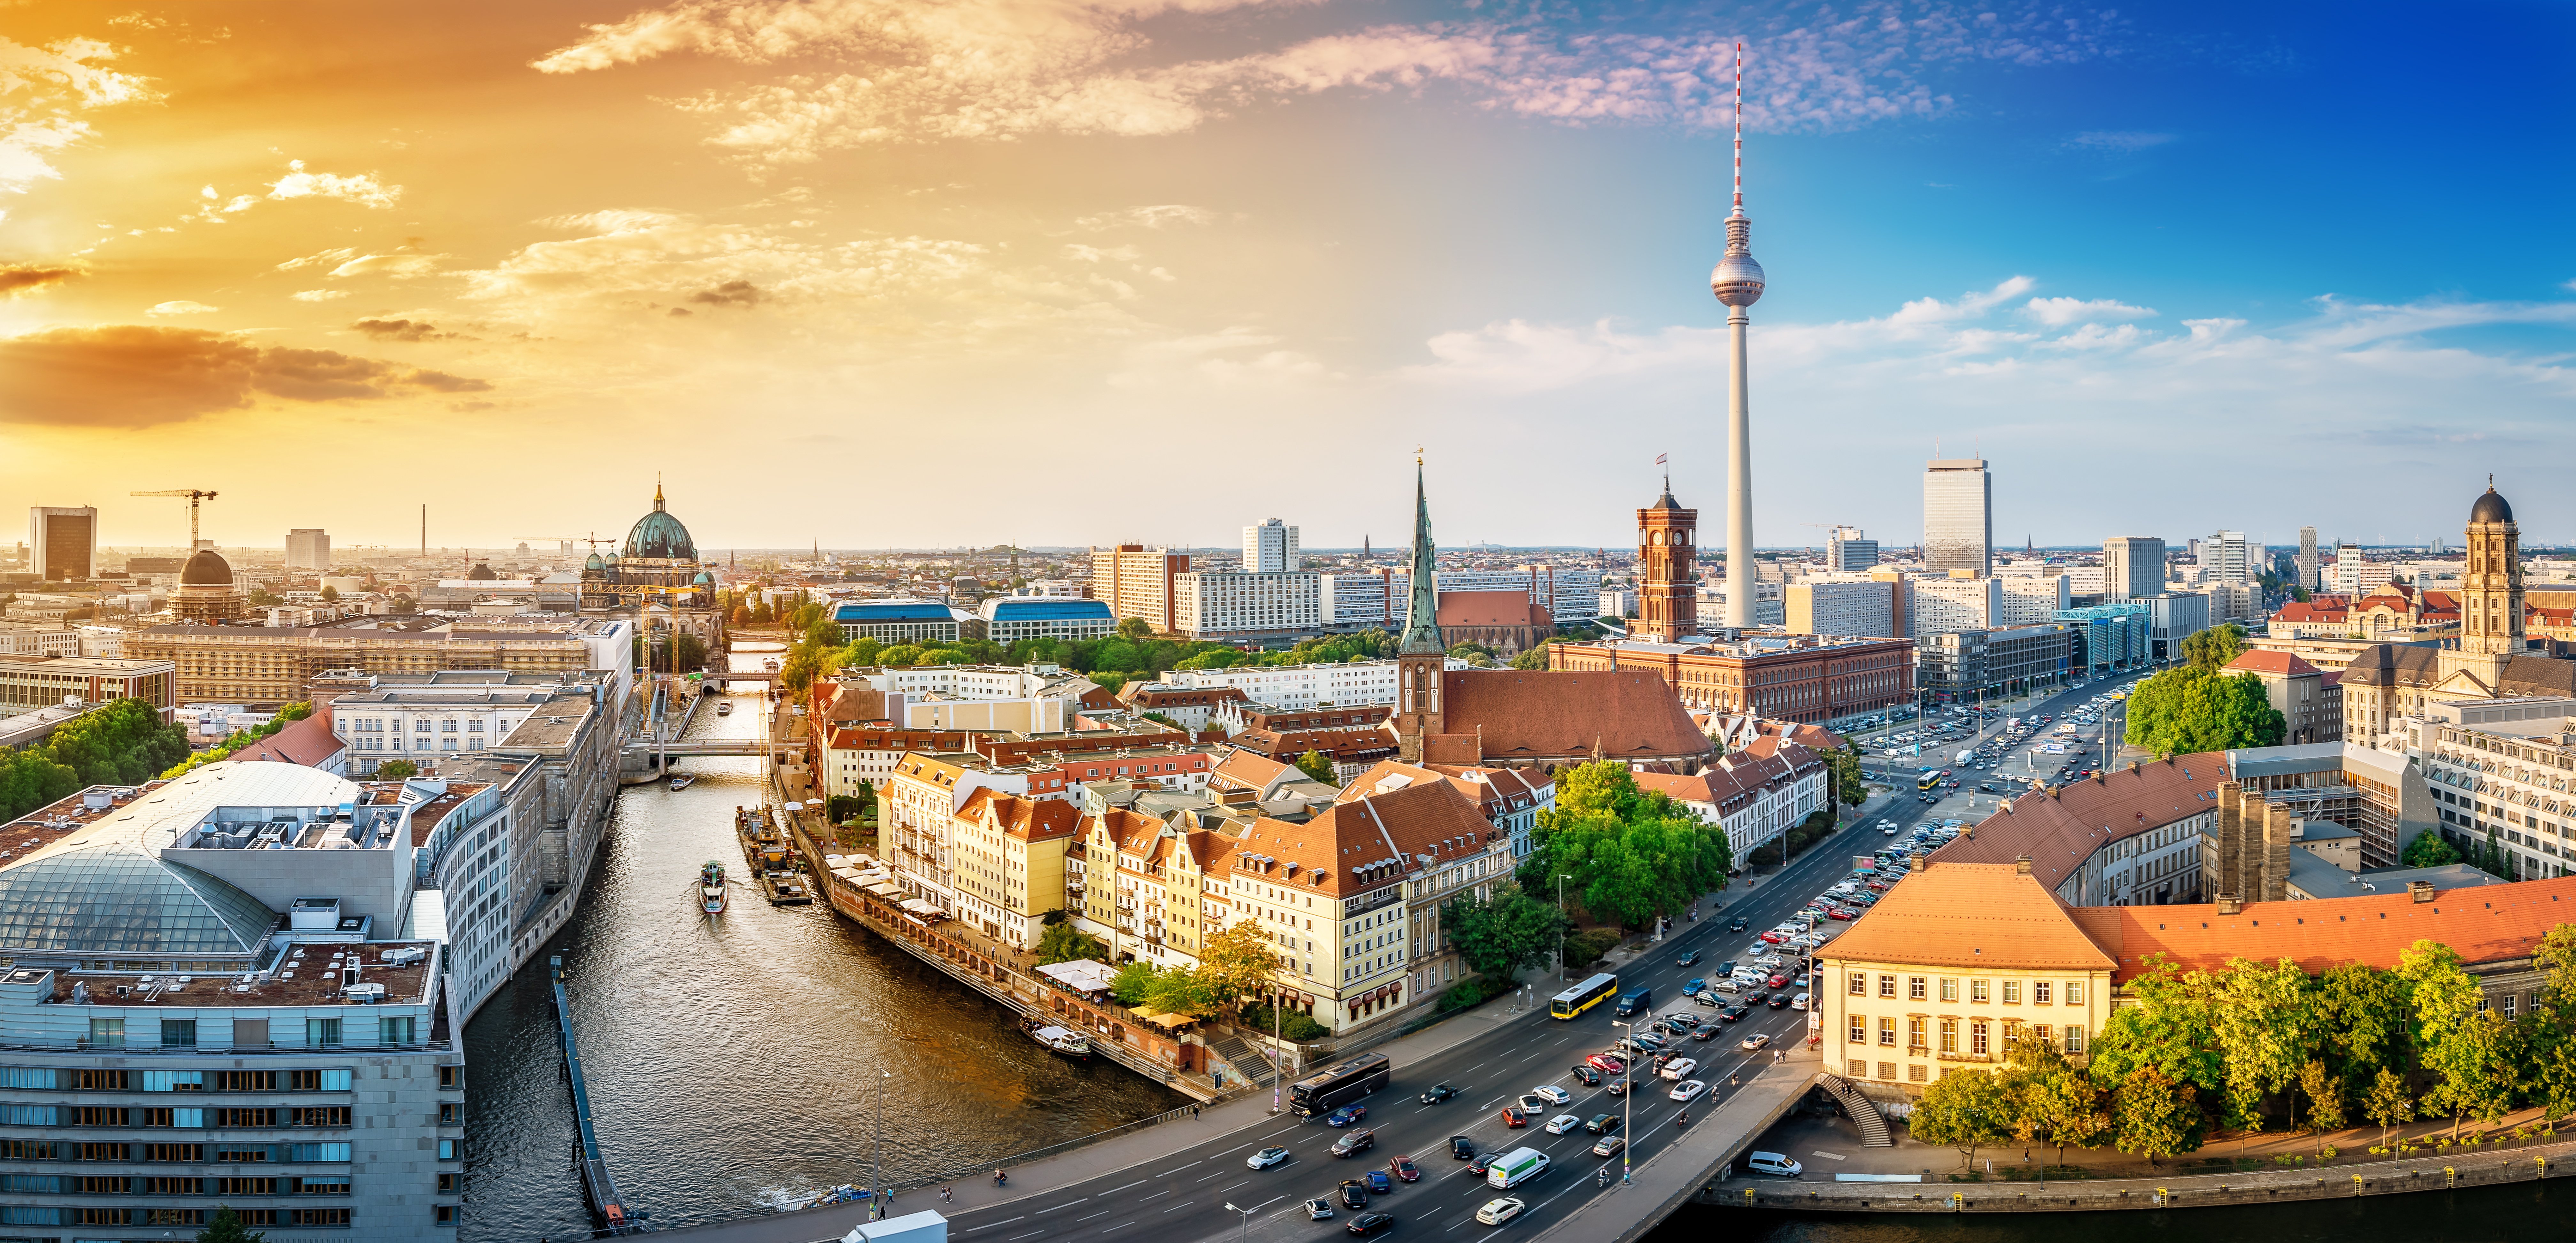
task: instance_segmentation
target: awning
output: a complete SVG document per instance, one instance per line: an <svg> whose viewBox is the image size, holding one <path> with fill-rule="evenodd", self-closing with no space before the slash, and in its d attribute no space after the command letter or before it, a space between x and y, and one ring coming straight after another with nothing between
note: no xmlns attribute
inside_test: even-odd
<svg viewBox="0 0 2576 1243"><path fill-rule="evenodd" d="M878 883L865 886L866 891L877 896L890 899L900 899L904 892L898 887L890 883Z"/></svg>
<svg viewBox="0 0 2576 1243"><path fill-rule="evenodd" d="M1086 992L1098 992L1108 990L1116 972L1096 960L1082 959L1059 963L1038 965L1037 971L1077 991Z"/></svg>
<svg viewBox="0 0 2576 1243"><path fill-rule="evenodd" d="M855 870L844 866L830 869L832 875L850 883L859 883L861 879L860 874Z"/></svg>
<svg viewBox="0 0 2576 1243"><path fill-rule="evenodd" d="M918 898L908 898L901 901L899 905L903 910L919 915L927 916L936 913L937 909L933 904Z"/></svg>

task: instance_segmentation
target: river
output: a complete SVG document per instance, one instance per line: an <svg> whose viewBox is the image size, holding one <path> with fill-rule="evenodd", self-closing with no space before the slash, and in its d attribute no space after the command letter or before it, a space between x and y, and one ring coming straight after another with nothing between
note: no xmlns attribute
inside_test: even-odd
<svg viewBox="0 0 2576 1243"><path fill-rule="evenodd" d="M573 1129L544 967L547 952L564 954L602 1149L626 1201L663 1229L791 1208L834 1184L866 1184L878 1149L878 1072L883 1069L881 1168L889 1181L963 1168L1115 1126L1188 1102L1109 1063L1078 1065L1048 1055L1021 1036L999 1008L832 913L826 905L770 908L753 888L737 885L728 912L711 920L694 909L694 877L710 857L741 874L731 809L760 799L760 760L705 757L678 762L699 779L683 792L656 783L624 791L582 904L561 935L477 1014L466 1029L470 1149L464 1243L586 1238L589 1223L572 1159ZM691 736L757 737L761 695L744 693L730 717L702 708Z"/></svg>

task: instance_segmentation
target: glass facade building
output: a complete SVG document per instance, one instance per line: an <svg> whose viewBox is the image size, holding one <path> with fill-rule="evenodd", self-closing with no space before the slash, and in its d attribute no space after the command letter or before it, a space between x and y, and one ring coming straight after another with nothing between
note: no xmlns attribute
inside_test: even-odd
<svg viewBox="0 0 2576 1243"><path fill-rule="evenodd" d="M1982 578L1991 574L1991 481L1983 459L1947 459L1928 462L1924 485L1926 569L1935 573L1962 569Z"/></svg>

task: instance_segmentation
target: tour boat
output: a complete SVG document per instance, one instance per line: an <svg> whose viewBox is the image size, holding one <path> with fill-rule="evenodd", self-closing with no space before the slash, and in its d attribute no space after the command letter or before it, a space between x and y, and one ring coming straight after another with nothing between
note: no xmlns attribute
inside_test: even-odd
<svg viewBox="0 0 2576 1243"><path fill-rule="evenodd" d="M720 861L712 860L703 865L699 884L700 898L703 912L710 915L722 913L726 908L727 892L723 866Z"/></svg>
<svg viewBox="0 0 2576 1243"><path fill-rule="evenodd" d="M731 702L721 700L716 710L718 716L730 715L733 710L733 706Z"/></svg>
<svg viewBox="0 0 2576 1243"><path fill-rule="evenodd" d="M761 874L761 881L767 901L774 906L811 904L812 894L801 878L792 872L770 871Z"/></svg>
<svg viewBox="0 0 2576 1243"><path fill-rule="evenodd" d="M1026 1035L1052 1052L1079 1060L1088 1060L1090 1053L1089 1039L1086 1035L1039 1017L1031 1016L1022 1018L1020 1025Z"/></svg>
<svg viewBox="0 0 2576 1243"><path fill-rule="evenodd" d="M676 792L687 788L696 778L691 774L675 774L669 778L669 789Z"/></svg>

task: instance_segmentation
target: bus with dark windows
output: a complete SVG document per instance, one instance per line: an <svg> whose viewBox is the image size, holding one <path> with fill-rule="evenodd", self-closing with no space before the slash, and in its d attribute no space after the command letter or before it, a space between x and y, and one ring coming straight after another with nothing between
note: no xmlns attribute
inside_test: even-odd
<svg viewBox="0 0 2576 1243"><path fill-rule="evenodd" d="M1553 1018L1563 1020L1574 1018L1619 990L1617 976L1610 974L1595 974L1552 998L1550 1013Z"/></svg>
<svg viewBox="0 0 2576 1243"><path fill-rule="evenodd" d="M1391 1080L1391 1061L1385 1054L1365 1054L1328 1067L1291 1085L1289 1092L1291 1111L1300 1116L1314 1117L1323 1115L1388 1085Z"/></svg>

